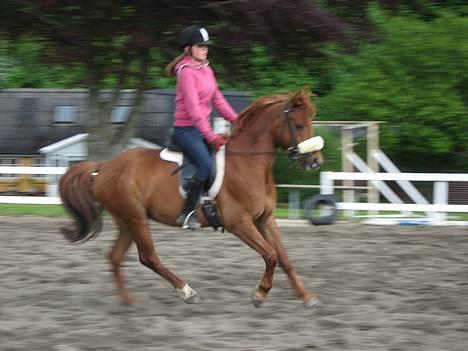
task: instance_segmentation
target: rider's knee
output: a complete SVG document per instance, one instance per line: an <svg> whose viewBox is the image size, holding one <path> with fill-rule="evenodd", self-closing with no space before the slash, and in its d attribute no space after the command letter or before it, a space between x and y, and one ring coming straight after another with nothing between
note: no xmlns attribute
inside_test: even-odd
<svg viewBox="0 0 468 351"><path fill-rule="evenodd" d="M202 166L201 166L198 171L197 178L200 180L205 181L209 178L211 171L211 164L206 164Z"/></svg>

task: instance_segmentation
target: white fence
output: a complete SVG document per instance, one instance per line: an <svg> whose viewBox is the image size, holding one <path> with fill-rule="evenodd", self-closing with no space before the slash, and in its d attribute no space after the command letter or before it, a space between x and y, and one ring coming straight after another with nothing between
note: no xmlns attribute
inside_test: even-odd
<svg viewBox="0 0 468 351"><path fill-rule="evenodd" d="M321 194L334 194L335 180L357 180L370 181L376 185L383 181L393 181L397 182L406 181L425 181L433 182L433 202L424 204L396 203L377 203L339 202L337 205L338 209L344 210L385 211L394 211L401 212L405 211L424 212L430 213L432 219L442 221L447 219L446 212L461 213L468 213L468 205L452 205L448 204L448 182L468 182L468 174L419 173L374 173L370 172L366 173L344 172L321 172Z"/></svg>
<svg viewBox="0 0 468 351"><path fill-rule="evenodd" d="M61 175L65 173L68 167L34 167L12 166L0 166L0 176L3 174L34 175L38 174L45 175ZM10 195L6 196L0 196L0 203L19 204L61 204L60 198L55 196L23 196ZM287 188L296 188L303 189L314 188L319 189L321 185L278 185L278 187ZM55 188L57 185L52 182L52 183L47 186ZM299 211L298 208L291 211ZM297 218L296 214L293 218ZM338 186L337 188L342 188Z"/></svg>
<svg viewBox="0 0 468 351"><path fill-rule="evenodd" d="M406 211L423 212L432 213L434 219L442 220L446 220L446 213L468 213L468 204L460 205L454 205L448 204L448 182L468 182L468 174L418 173L366 173L344 172L321 172L320 190L322 194L334 194L334 189L348 189L350 187L335 185L335 181L340 180L359 180L370 181L375 184L385 181L428 181L434 183L434 195L433 202L424 204L396 203L380 203L338 202L337 206L339 210L395 211L402 212ZM0 174L36 175L37 174L53 176L54 175L62 175L68 169L65 167L33 167L11 166L0 166ZM60 198L55 196L0 196L0 203L21 204L61 204ZM278 185L278 187L289 188L317 188L317 185ZM58 184L51 184L49 186L56 187Z"/></svg>
<svg viewBox="0 0 468 351"><path fill-rule="evenodd" d="M0 174L37 175L61 175L65 173L68 167L34 167L12 166L0 166ZM0 203L19 204L60 204L61 202L60 197L44 196L0 196ZM50 184L51 187L56 187L56 184Z"/></svg>

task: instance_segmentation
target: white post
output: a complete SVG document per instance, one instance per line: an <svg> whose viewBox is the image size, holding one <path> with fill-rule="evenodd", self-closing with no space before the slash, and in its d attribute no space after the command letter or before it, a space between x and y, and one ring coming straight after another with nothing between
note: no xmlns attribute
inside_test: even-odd
<svg viewBox="0 0 468 351"><path fill-rule="evenodd" d="M334 191L334 182L333 178L330 177L331 172L321 172L320 175L320 190L321 194L333 195Z"/></svg>
<svg viewBox="0 0 468 351"><path fill-rule="evenodd" d="M288 218L291 219L296 219L300 218L300 195L298 190L292 189L288 191Z"/></svg>
<svg viewBox="0 0 468 351"><path fill-rule="evenodd" d="M448 182L436 181L438 182L434 182L433 195L434 196L433 203L436 205L447 205L448 203ZM439 221L446 221L447 219L447 213L436 212L432 212L430 217L434 220Z"/></svg>
<svg viewBox="0 0 468 351"><path fill-rule="evenodd" d="M353 172L354 170L353 164L348 160L347 155L348 154L353 151L353 130L349 128L342 127L341 131L342 149L342 166L343 172ZM350 188L343 191L343 201L349 203L354 201L354 190L351 188L355 185L353 180L343 180L343 185ZM347 217L354 217L354 210L345 210L343 214Z"/></svg>
<svg viewBox="0 0 468 351"><path fill-rule="evenodd" d="M379 150L379 123L369 123L367 126L367 163L371 171L378 173L379 171L379 164L377 160L372 156L373 152ZM380 203L379 192L374 185L372 181L367 182L368 189L367 193L368 203ZM377 211L370 211L369 214L372 215L377 215L380 213Z"/></svg>

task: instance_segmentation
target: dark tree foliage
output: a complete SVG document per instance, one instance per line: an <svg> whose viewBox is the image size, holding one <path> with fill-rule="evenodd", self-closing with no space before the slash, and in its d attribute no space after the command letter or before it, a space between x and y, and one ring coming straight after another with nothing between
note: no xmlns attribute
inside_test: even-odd
<svg viewBox="0 0 468 351"><path fill-rule="evenodd" d="M322 5L330 11L341 18L346 18L347 21L354 24L368 25L370 22L367 13L367 8L372 4L377 4L384 9L392 11L396 13L402 9L406 9L419 16L424 19L433 19L435 16L437 11L441 9L448 9L462 11L465 6L466 8L466 1L462 0L377 0L326 0L321 1Z"/></svg>
<svg viewBox="0 0 468 351"><path fill-rule="evenodd" d="M337 17L330 14L316 6L313 1L308 0L286 1L273 1L269 0L257 1L248 1L233 0L229 1L216 1L206 5L216 13L222 21L218 35L227 45L240 46L249 45L253 42L267 43L274 53L284 55L293 52L301 55L306 51L312 51L316 49L316 44L331 41L339 41L344 39L347 26L345 22Z"/></svg>
<svg viewBox="0 0 468 351"><path fill-rule="evenodd" d="M54 50L53 59L67 62L78 60L92 67L100 67L99 75L107 75L109 68L108 61L115 58L115 50L121 49L123 58L138 54L153 47L169 51L174 54L179 52L176 47L178 34L183 27L193 23L203 24L209 27L220 48L250 46L254 43L265 43L273 52L282 55L295 54L299 55L317 48L317 44L333 40L342 40L348 25L337 17L316 6L313 1L307 0L288 1L266 0L251 1L239 0L218 1L202 0L195 3L191 1L158 1L142 0L134 1L114 0L77 1L37 0L3 0L0 5L1 29L14 36L26 33L33 33L49 41Z"/></svg>

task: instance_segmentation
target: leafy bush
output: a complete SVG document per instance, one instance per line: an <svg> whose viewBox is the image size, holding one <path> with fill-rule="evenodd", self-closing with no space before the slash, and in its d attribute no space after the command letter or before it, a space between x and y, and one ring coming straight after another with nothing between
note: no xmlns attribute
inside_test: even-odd
<svg viewBox="0 0 468 351"><path fill-rule="evenodd" d="M468 77L466 73L468 69L468 18L444 12L432 21L425 21L404 13L394 17L390 17L376 7L370 7L370 16L383 35L379 42L363 45L355 55L342 55L335 51L334 55L336 67L333 76L333 89L330 95L322 99L320 106L322 118L350 120L376 120L388 122L381 128L381 143L384 149L398 163L411 170L468 171Z"/></svg>

